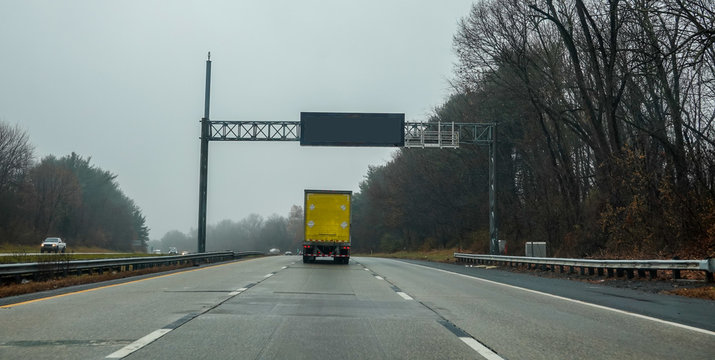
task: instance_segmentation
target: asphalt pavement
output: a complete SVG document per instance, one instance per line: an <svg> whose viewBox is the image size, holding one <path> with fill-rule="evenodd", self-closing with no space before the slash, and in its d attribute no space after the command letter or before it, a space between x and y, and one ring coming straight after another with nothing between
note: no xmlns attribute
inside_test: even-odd
<svg viewBox="0 0 715 360"><path fill-rule="evenodd" d="M715 357L715 334L711 329L714 318L711 302L674 302L657 294L612 292L583 288L583 283L570 284L497 270L472 269L461 266L370 258L353 258L348 266L324 262L304 265L297 256L277 256L226 263L129 280L46 293L33 297L5 298L0 304L0 359L103 359L107 358L150 359L550 359L582 358L597 359L699 359Z"/></svg>

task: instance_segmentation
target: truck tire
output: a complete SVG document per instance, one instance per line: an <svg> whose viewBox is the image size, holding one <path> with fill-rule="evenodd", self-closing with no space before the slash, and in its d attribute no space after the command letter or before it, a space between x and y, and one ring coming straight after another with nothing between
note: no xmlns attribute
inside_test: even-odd
<svg viewBox="0 0 715 360"><path fill-rule="evenodd" d="M303 263L308 263L308 258L307 256L303 256Z"/></svg>

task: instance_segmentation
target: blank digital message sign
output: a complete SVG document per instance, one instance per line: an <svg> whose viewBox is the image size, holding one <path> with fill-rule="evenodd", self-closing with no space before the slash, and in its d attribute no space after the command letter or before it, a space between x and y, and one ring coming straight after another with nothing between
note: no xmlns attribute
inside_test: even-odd
<svg viewBox="0 0 715 360"><path fill-rule="evenodd" d="M354 146L377 147L399 147L404 146L404 114L394 113L340 113L318 112L301 112L300 133L300 144L307 146Z"/></svg>

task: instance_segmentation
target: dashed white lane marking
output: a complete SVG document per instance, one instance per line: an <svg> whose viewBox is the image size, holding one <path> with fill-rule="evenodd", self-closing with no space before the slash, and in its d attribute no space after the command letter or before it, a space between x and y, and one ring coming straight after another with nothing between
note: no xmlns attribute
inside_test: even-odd
<svg viewBox="0 0 715 360"><path fill-rule="evenodd" d="M397 291L399 292L395 292L399 295L404 299L407 300L415 300L412 297L405 293L400 291Z"/></svg>
<svg viewBox="0 0 715 360"><path fill-rule="evenodd" d="M169 332L173 329L159 329L145 336L134 342L111 354L105 358L112 359L119 359L123 358L147 345L163 336Z"/></svg>
<svg viewBox="0 0 715 360"><path fill-rule="evenodd" d="M375 276L376 279L380 280L384 280L385 279L380 276Z"/></svg>
<svg viewBox="0 0 715 360"><path fill-rule="evenodd" d="M228 294L230 296L235 296L241 293L242 292L247 290L247 288L240 288L233 291Z"/></svg>
<svg viewBox="0 0 715 360"><path fill-rule="evenodd" d="M111 354L106 357L108 359L121 359L142 348L160 338L175 329L175 327L170 328L165 328L159 329L141 338L134 342ZM229 296L235 296L248 289L244 287L231 292L229 292ZM274 275L274 273L270 273L264 276L264 278L268 278ZM281 270L288 268L284 266Z"/></svg>
<svg viewBox="0 0 715 360"><path fill-rule="evenodd" d="M282 270L287 268L287 266L284 266L280 269Z"/></svg>
<svg viewBox="0 0 715 360"><path fill-rule="evenodd" d="M369 272L370 270L371 269L365 268L364 270Z"/></svg>
<svg viewBox="0 0 715 360"><path fill-rule="evenodd" d="M715 332L708 330L673 322L647 316L601 305L590 303L583 301L560 296L539 291L502 283L481 278L475 276L471 276L450 271L441 269L433 268L422 265L407 263L411 265L428 269L438 271L471 279L505 287L524 291L549 297L579 304L603 310L606 310L621 314L632 316L638 318L652 321L677 327L701 333L708 335L715 336Z"/></svg>
<svg viewBox="0 0 715 360"><path fill-rule="evenodd" d="M459 337L460 341L461 340L477 352L482 356L488 360L502 360L504 359L483 345L472 337Z"/></svg>

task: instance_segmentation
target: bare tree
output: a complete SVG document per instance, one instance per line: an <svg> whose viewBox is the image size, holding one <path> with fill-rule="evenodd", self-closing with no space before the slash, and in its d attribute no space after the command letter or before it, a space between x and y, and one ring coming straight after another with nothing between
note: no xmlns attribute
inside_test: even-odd
<svg viewBox="0 0 715 360"><path fill-rule="evenodd" d="M33 156L33 148L29 141L28 135L18 126L12 127L4 122L0 122L0 193L7 191L12 187L15 188L21 184L23 177L32 164Z"/></svg>

